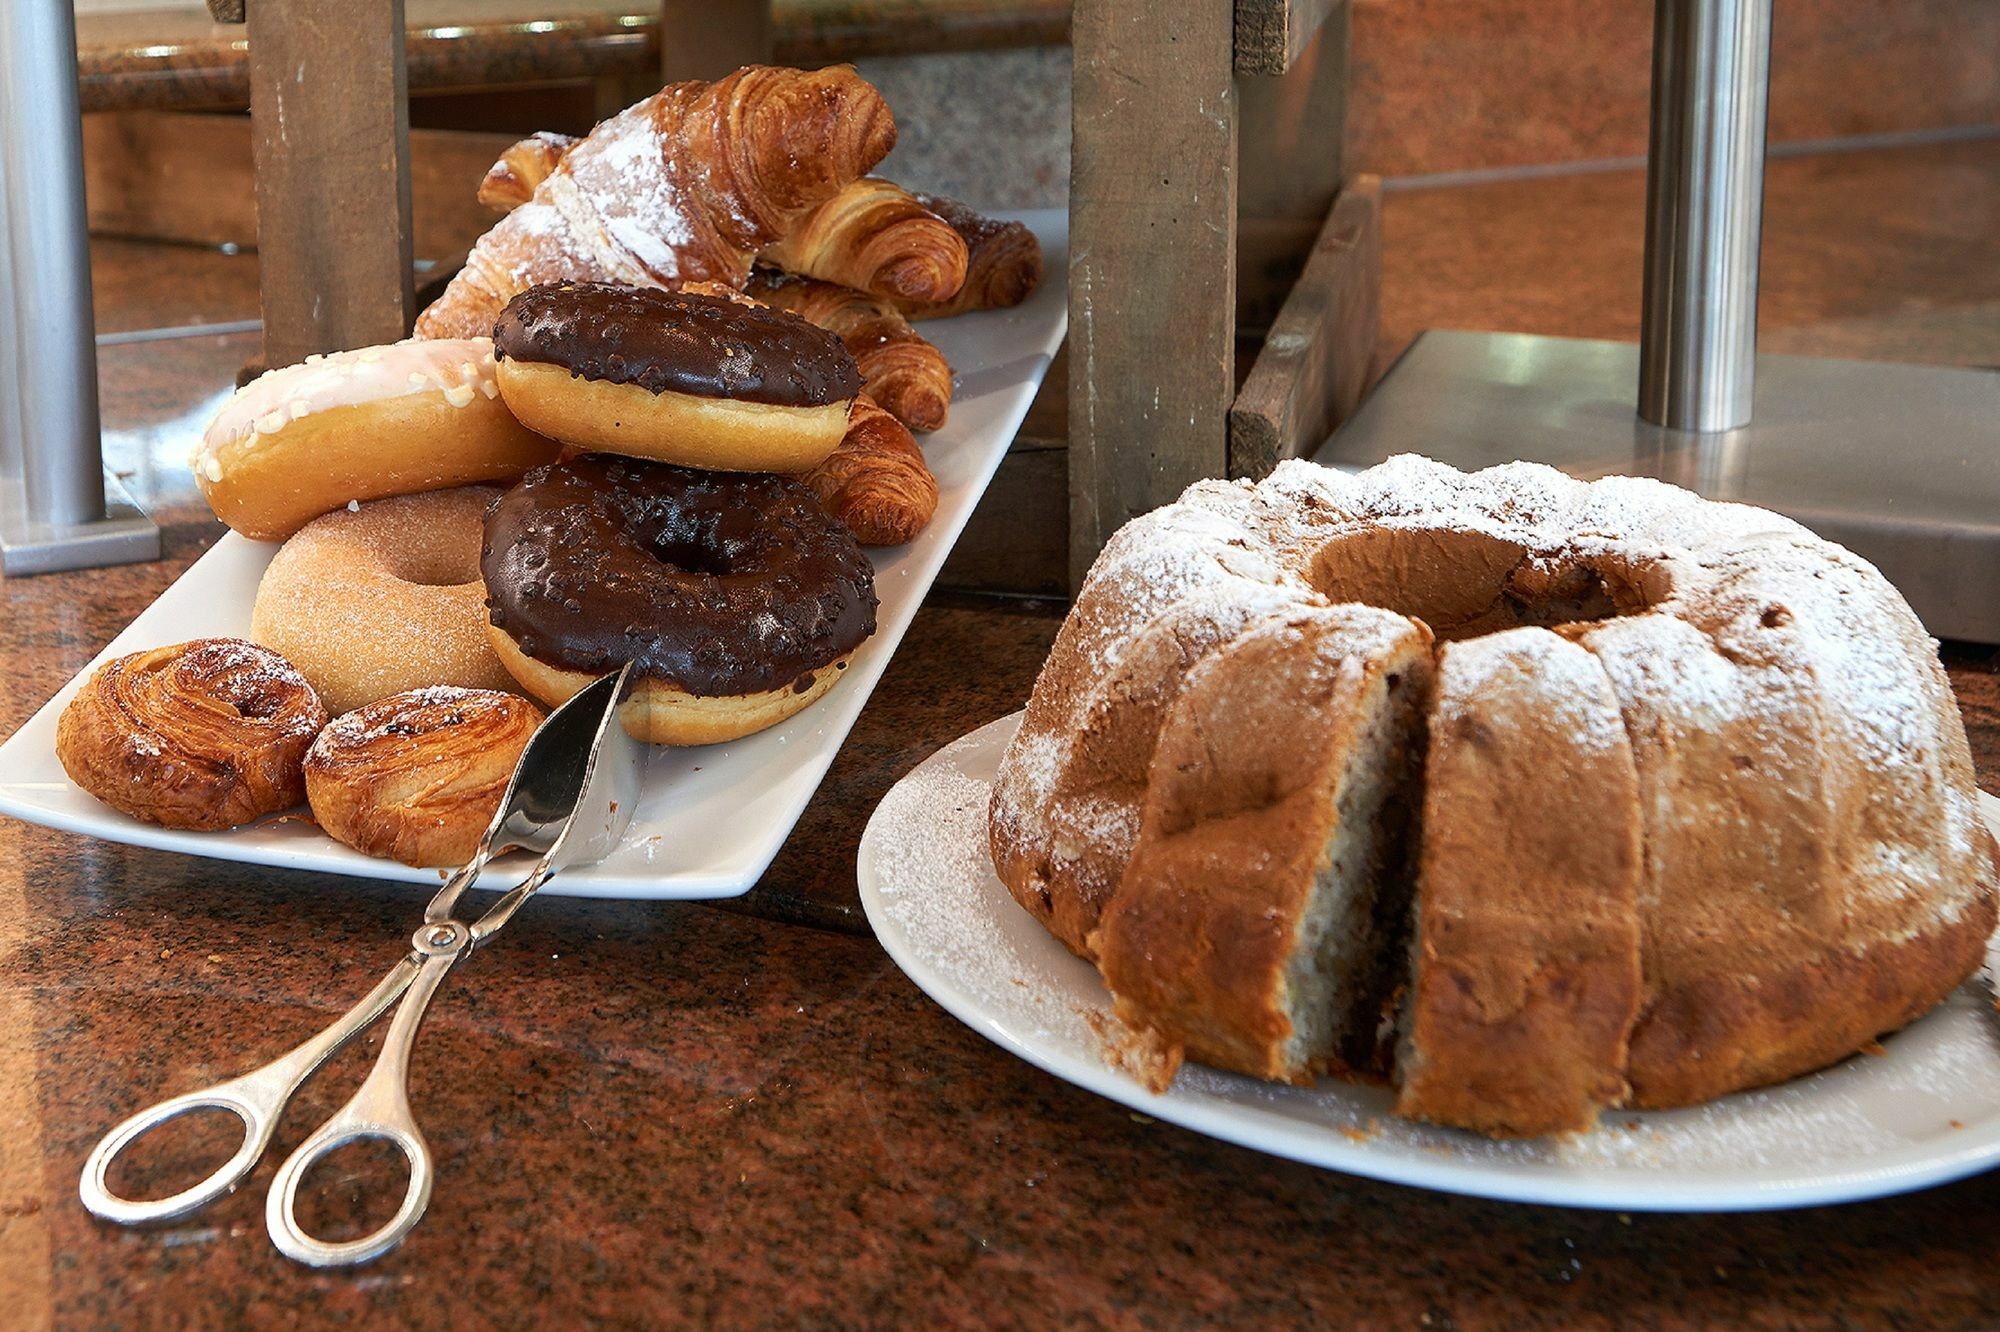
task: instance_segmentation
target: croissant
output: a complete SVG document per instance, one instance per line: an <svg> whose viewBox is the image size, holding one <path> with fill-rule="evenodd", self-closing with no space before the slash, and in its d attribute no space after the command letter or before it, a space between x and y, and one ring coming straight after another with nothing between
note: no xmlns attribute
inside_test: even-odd
<svg viewBox="0 0 2000 1332"><path fill-rule="evenodd" d="M950 299L926 302L897 297L895 303L908 318L916 320L946 317L983 309L1011 307L1024 301L1039 285L1043 268L1040 246L1032 231L1021 222L990 219L958 201L941 196L920 193L913 196L919 204L949 224L968 246L968 265L964 282Z"/></svg>
<svg viewBox="0 0 2000 1332"><path fill-rule="evenodd" d="M933 517L938 501L937 483L910 431L863 393L855 402L846 436L832 455L803 477L831 514L848 527L858 542L871 546L899 545L915 537Z"/></svg>
<svg viewBox="0 0 2000 1332"><path fill-rule="evenodd" d="M568 150L579 141L576 137L543 130L531 135L509 148L483 178L476 195L479 202L500 212L507 212L530 200L539 184L552 173Z"/></svg>
<svg viewBox="0 0 2000 1332"><path fill-rule="evenodd" d="M769 305L795 312L814 324L840 336L859 367L869 396L911 430L927 432L939 429L946 421L952 393L952 369L940 351L914 330L900 313L884 300L836 284L758 270L746 293Z"/></svg>
<svg viewBox="0 0 2000 1332"><path fill-rule="evenodd" d="M242 639L202 639L124 656L105 664L86 681L58 718L55 750L61 765L81 789L131 817L168 828L206 830L228 829L300 803L306 795L301 760L329 716L314 690L291 664L274 652Z"/></svg>
<svg viewBox="0 0 2000 1332"><path fill-rule="evenodd" d="M872 167L895 144L895 124L880 94L845 65L814 72L750 65L718 81L678 83L603 122L565 153L532 194L483 236L441 297L416 322L420 338L488 334L505 302L536 283L561 280L600 280L667 287L707 279L742 287L756 252L782 238L801 217Z"/></svg>
<svg viewBox="0 0 2000 1332"><path fill-rule="evenodd" d="M820 279L875 295L931 303L948 300L958 292L967 274L968 246L958 232L897 185L872 175L852 183L800 220L795 228L761 253L763 262L799 275Z"/></svg>

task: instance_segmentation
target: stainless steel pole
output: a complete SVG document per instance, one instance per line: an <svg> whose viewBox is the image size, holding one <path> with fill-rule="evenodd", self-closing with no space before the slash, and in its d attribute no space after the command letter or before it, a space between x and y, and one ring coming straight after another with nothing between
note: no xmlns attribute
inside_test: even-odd
<svg viewBox="0 0 2000 1332"><path fill-rule="evenodd" d="M0 8L0 148L4 155L13 296L14 342L25 489L30 510L40 521L76 525L105 515L92 307L73 12L67 0L7 0Z"/></svg>
<svg viewBox="0 0 2000 1332"><path fill-rule="evenodd" d="M13 192L9 187L5 152L0 150L0 486L11 484L18 487L21 479L21 418L19 408L18 371L14 356L21 337L16 323L17 308L12 279L13 264L5 199Z"/></svg>
<svg viewBox="0 0 2000 1332"><path fill-rule="evenodd" d="M1751 420L1755 363L1756 312L1772 10L1771 0L1656 0L1645 270L1638 409L1643 419L1675 430L1715 432L1739 428Z"/></svg>
<svg viewBox="0 0 2000 1332"><path fill-rule="evenodd" d="M68 0L0 0L0 573L11 576L157 559L160 551L158 528L134 505L117 482L106 480L102 457L74 22Z"/></svg>

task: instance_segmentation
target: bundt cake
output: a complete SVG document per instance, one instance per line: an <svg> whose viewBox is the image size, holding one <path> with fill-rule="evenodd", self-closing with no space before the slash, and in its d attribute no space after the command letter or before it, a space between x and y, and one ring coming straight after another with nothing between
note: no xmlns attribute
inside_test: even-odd
<svg viewBox="0 0 2000 1332"><path fill-rule="evenodd" d="M1182 1057L1291 1083L1331 1071L1393 1078L1398 1113L1500 1136L1587 1128L1602 1107L1683 1105L1823 1067L1926 1012L1972 972L1994 927L1999 857L1978 815L1966 738L1934 645L1896 591L1869 565L1787 519L1638 478L1581 482L1529 463L1469 474L1406 455L1354 476L1288 461L1261 484L1206 482L1117 532L1086 579L995 778L989 824L995 868L1013 896L1067 946L1098 966L1163 1086Z"/></svg>

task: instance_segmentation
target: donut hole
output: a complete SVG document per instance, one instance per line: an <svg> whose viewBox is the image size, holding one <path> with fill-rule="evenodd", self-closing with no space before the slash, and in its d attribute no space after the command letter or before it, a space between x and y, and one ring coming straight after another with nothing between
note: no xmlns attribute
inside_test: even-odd
<svg viewBox="0 0 2000 1332"><path fill-rule="evenodd" d="M425 544L418 541L400 549L384 552L383 568L393 579L411 585L429 587L455 587L476 582L480 579L477 543L454 542Z"/></svg>
<svg viewBox="0 0 2000 1332"><path fill-rule="evenodd" d="M652 541L648 548L653 556L663 564L681 572L717 576L733 573L731 562L718 544L704 541L697 535L663 533Z"/></svg>
<svg viewBox="0 0 2000 1332"><path fill-rule="evenodd" d="M1334 601L1366 603L1423 620L1441 640L1461 640L1525 626L1554 627L1592 623L1642 611L1665 596L1669 581L1657 567L1620 556L1596 555L1587 558L1568 550L1542 551L1484 533L1448 529L1382 527L1335 538L1319 550L1308 573L1314 588Z"/></svg>

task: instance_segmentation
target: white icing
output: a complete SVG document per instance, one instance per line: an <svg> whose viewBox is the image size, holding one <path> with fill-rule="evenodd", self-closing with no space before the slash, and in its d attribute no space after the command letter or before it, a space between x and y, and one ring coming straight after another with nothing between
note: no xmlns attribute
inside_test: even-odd
<svg viewBox="0 0 2000 1332"><path fill-rule="evenodd" d="M264 439L280 435L292 423L323 411L432 392L442 393L453 406L468 406L476 389L490 398L496 393L491 339L406 340L397 344L312 356L302 363L269 371L238 391L226 402L206 431L194 459L195 469L213 483L222 479L222 451L235 447L252 447Z"/></svg>

